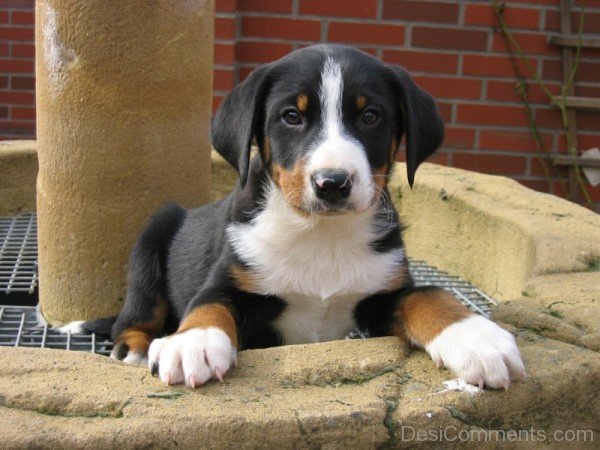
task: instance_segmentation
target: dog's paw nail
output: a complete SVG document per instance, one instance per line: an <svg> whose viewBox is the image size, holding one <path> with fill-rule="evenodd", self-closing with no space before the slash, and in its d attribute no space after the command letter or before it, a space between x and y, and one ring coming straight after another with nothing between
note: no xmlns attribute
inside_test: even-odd
<svg viewBox="0 0 600 450"><path fill-rule="evenodd" d="M482 389L484 388L484 381L483 377L480 377L478 383L479 388Z"/></svg>
<svg viewBox="0 0 600 450"><path fill-rule="evenodd" d="M195 388L203 384L200 380L197 380L193 375L188 378L188 383L190 387Z"/></svg>
<svg viewBox="0 0 600 450"><path fill-rule="evenodd" d="M509 384L508 382L504 382L502 388L503 386L503 388L506 393L509 389Z"/></svg>
<svg viewBox="0 0 600 450"><path fill-rule="evenodd" d="M215 369L214 374L217 379L221 382L224 382L223 375L220 369Z"/></svg>
<svg viewBox="0 0 600 450"><path fill-rule="evenodd" d="M443 365L442 360L441 358L436 358L435 361L436 366L438 369L442 368Z"/></svg>
<svg viewBox="0 0 600 450"><path fill-rule="evenodd" d="M157 376L157 375L159 372L159 368L158 361L157 363L156 361L151 364L150 371L152 376Z"/></svg>

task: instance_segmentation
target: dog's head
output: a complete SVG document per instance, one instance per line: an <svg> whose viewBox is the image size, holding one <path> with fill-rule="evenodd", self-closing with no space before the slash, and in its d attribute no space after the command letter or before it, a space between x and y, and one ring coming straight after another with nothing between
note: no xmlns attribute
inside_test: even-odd
<svg viewBox="0 0 600 450"><path fill-rule="evenodd" d="M324 213L365 210L376 201L384 188L402 136L406 135L406 154L408 178L411 187L417 166L438 148L443 138L443 124L432 98L415 84L406 71L399 67L388 66L369 55L349 47L325 45L318 45L296 51L273 63L259 67L229 94L213 118L211 130L213 146L238 171L242 188L247 182L251 146L254 140L259 148L264 167L276 186L280 187L289 205L306 213Z"/></svg>

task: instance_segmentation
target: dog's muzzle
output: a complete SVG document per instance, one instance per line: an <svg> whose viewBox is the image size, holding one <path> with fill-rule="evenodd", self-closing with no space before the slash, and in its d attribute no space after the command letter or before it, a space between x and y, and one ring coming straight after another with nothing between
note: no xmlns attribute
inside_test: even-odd
<svg viewBox="0 0 600 450"><path fill-rule="evenodd" d="M323 201L330 206L337 206L343 203L350 195L353 183L353 176L344 170L325 169L314 172L311 177L311 184L317 198Z"/></svg>

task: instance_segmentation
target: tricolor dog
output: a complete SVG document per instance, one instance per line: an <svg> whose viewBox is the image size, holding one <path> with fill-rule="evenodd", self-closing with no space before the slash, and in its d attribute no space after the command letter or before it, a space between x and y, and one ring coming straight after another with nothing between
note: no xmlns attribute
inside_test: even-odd
<svg viewBox="0 0 600 450"><path fill-rule="evenodd" d="M152 218L131 253L126 301L118 318L82 324L89 331L111 323L114 345L112 357L131 363L144 364L165 383L196 387L212 379L220 379L237 364L237 351L245 349L336 340L358 327L373 336L396 336L408 344L425 349L438 366L444 365L469 383L494 388L507 388L511 380L524 376L524 367L513 336L492 322L469 311L441 288L416 288L407 269L398 215L391 203L386 184L403 135L406 140L407 175L411 186L418 166L442 144L444 126L432 98L418 87L403 68L389 66L362 52L343 46L319 45L298 50L276 62L259 67L225 99L211 123L212 145L239 172L239 182L227 198L196 209L186 210L173 203L166 206ZM256 155L250 154L253 141L259 147Z"/></svg>

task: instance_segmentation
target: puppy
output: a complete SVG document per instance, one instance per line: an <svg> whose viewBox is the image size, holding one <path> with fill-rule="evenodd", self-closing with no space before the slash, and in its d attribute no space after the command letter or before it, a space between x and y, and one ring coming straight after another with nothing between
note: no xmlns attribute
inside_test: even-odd
<svg viewBox="0 0 600 450"><path fill-rule="evenodd" d="M190 211L169 203L152 218L131 253L126 301L112 328L114 348L111 356L129 363L145 364L166 384L184 383L192 387L223 377L237 362L237 350L341 339L357 327L374 336L394 336L429 353L438 366L444 365L469 383L507 389L511 380L524 376L524 367L513 336L489 320L469 311L441 288L416 288L408 271L398 216L389 198L387 182L403 135L406 140L407 177L411 187L417 167L442 144L444 126L431 97L417 86L403 68L388 66L366 54L345 46L318 45L293 52L277 62L261 66L227 96L211 123L213 147L239 172L239 181L231 194L224 199ZM115 320L83 324L90 331ZM251 156L252 142L258 145L257 155Z"/></svg>

